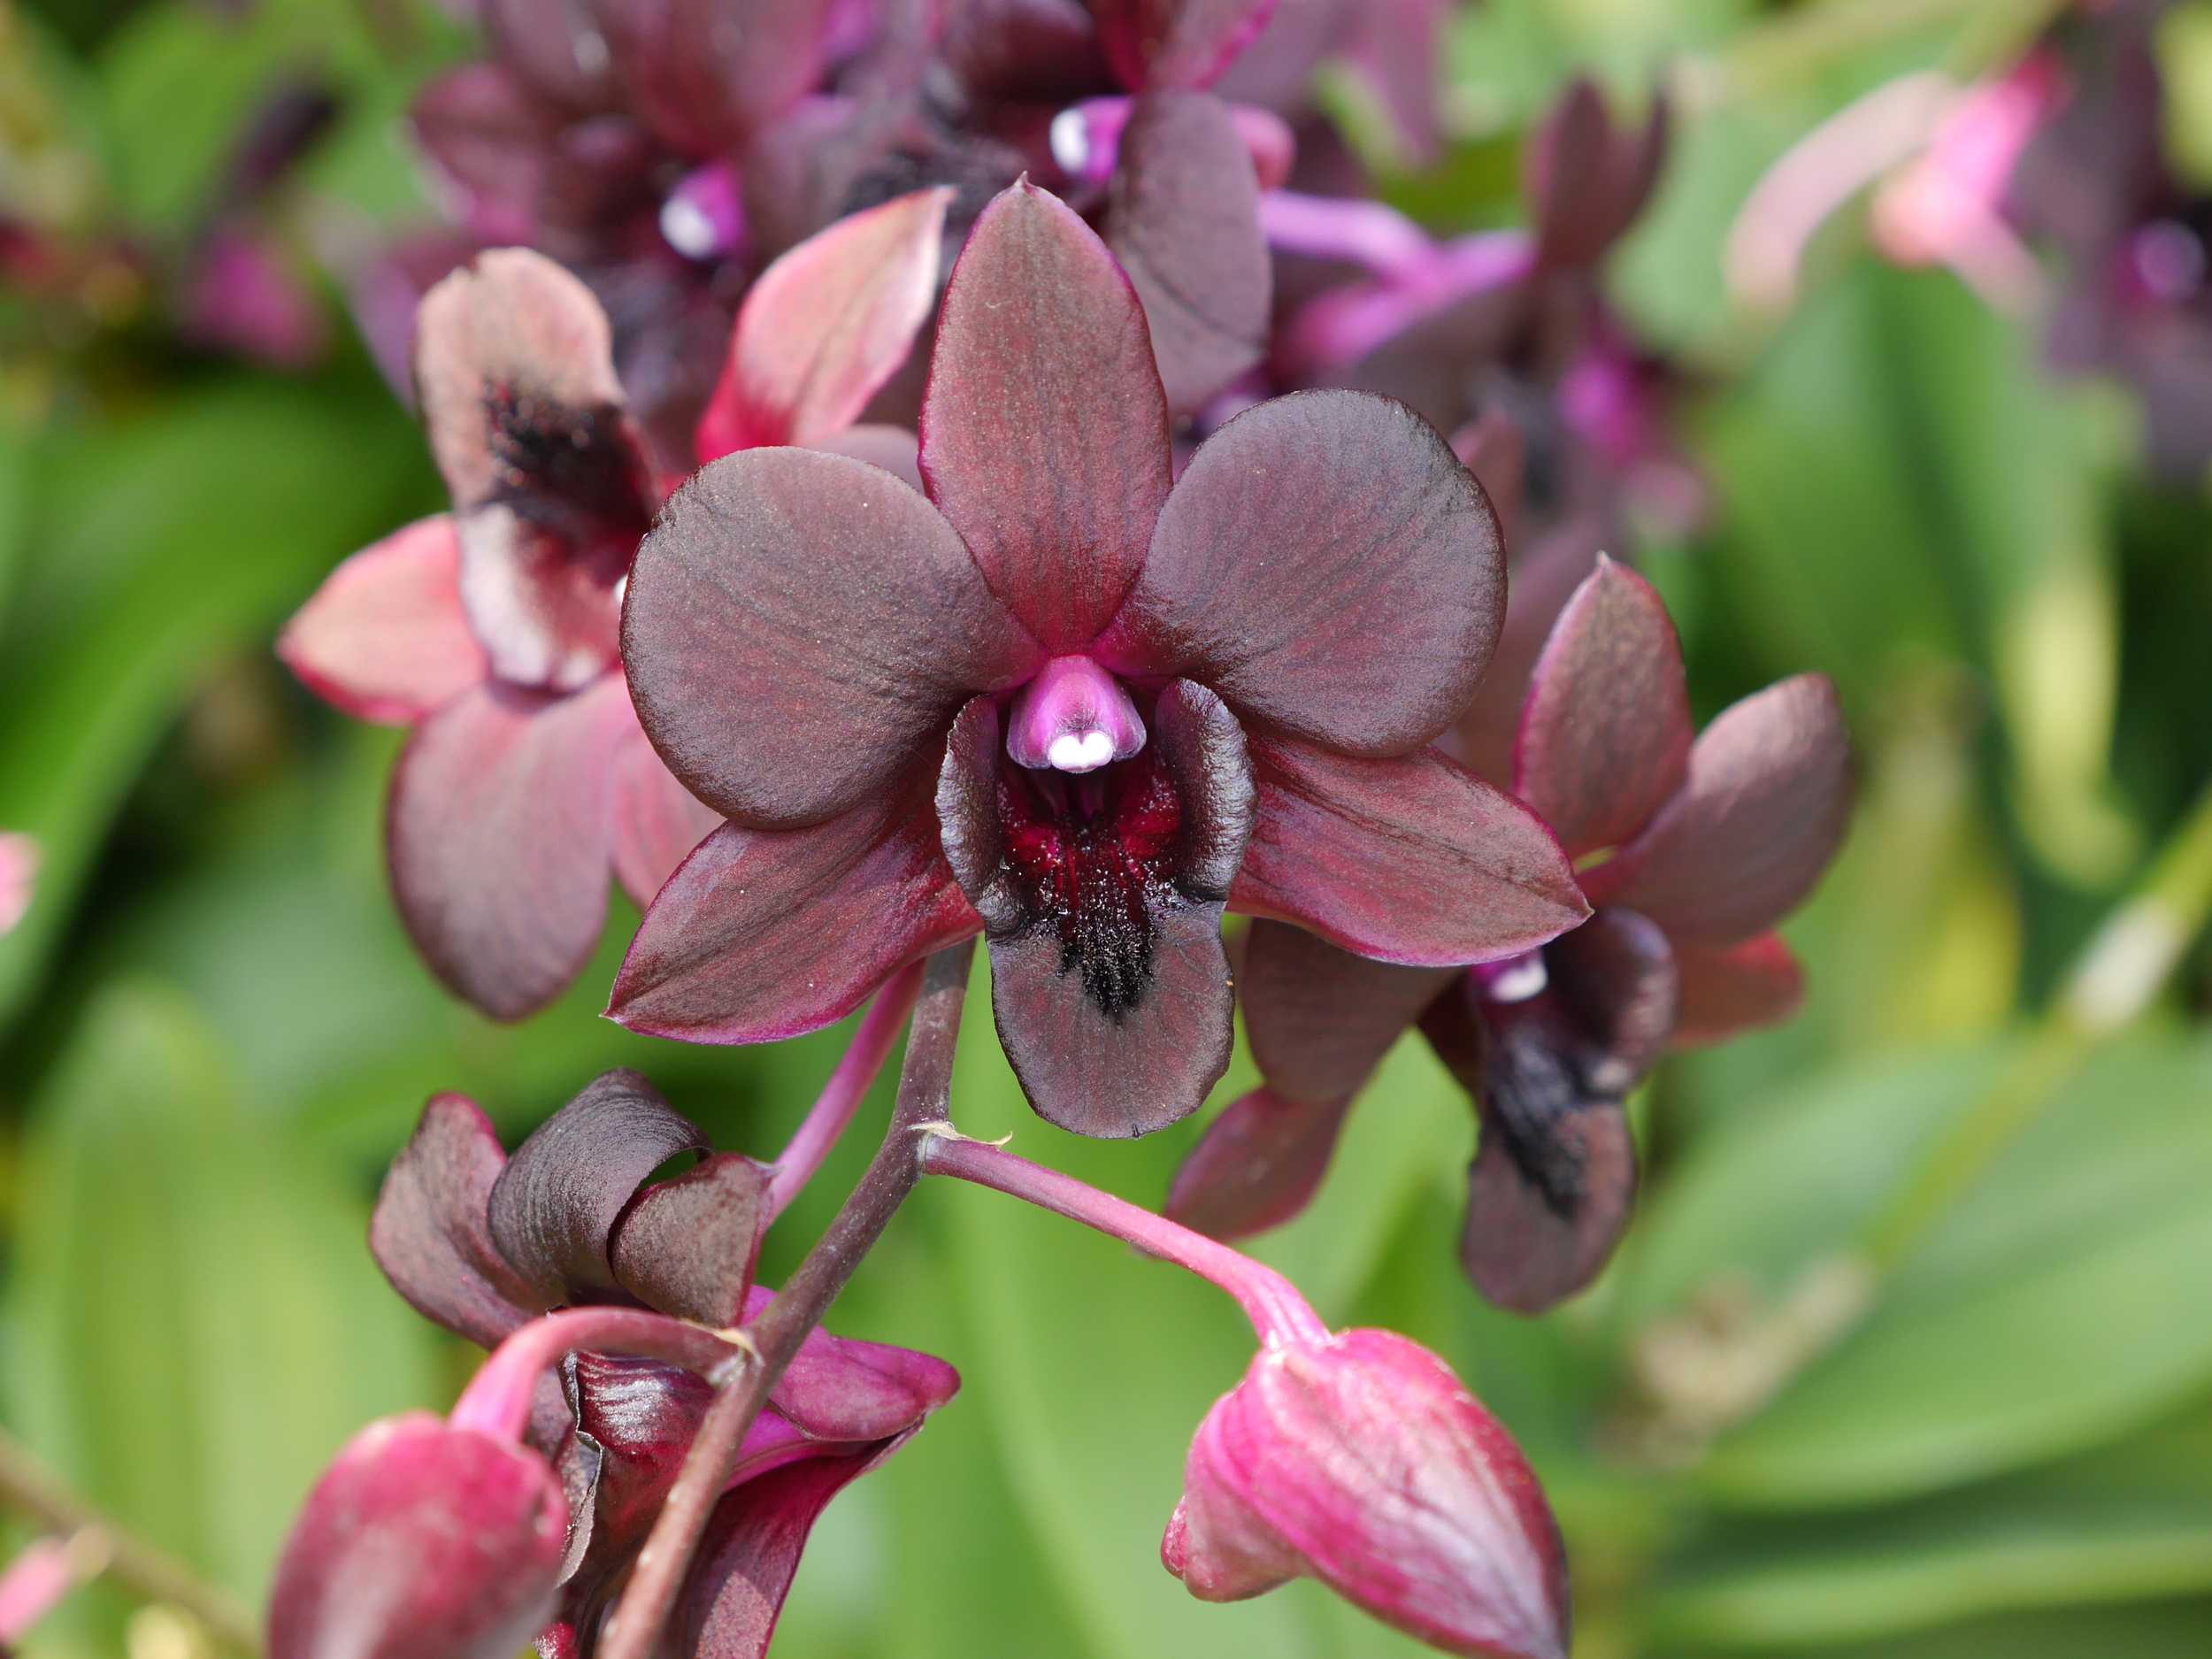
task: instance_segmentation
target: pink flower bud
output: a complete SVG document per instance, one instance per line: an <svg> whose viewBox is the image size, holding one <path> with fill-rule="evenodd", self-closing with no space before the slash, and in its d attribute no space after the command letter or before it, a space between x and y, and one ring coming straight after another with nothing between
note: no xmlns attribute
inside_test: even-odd
<svg viewBox="0 0 2212 1659"><path fill-rule="evenodd" d="M1567 1652L1569 1616L1565 1566L1555 1524L1534 1476L1510 1438L1438 1357L1403 1336L1377 1329L1263 1348L1240 1385L1217 1402L1194 1435L1187 1468L1185 1496L1166 1530L1162 1559L1198 1597L1214 1601L1243 1599L1300 1575L1316 1578L1378 1618L1451 1654L1559 1659Z"/></svg>
<svg viewBox="0 0 2212 1659"><path fill-rule="evenodd" d="M543 1459L523 1448L472 1430L453 1428L428 1413L412 1412L372 1424L350 1440L311 1494L291 1532L277 1570L270 1612L269 1659L511 1659L551 1619L568 1517L561 1486Z"/></svg>

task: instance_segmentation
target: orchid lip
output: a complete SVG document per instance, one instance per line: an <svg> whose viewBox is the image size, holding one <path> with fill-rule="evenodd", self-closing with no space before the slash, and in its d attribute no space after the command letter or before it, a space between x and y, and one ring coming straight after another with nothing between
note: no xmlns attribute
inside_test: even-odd
<svg viewBox="0 0 2212 1659"><path fill-rule="evenodd" d="M1018 765L1033 770L1052 770L1079 776L1133 756L1144 748L1148 733L1135 707L1120 681L1086 656L1055 657L1019 692L1007 729L1007 752Z"/></svg>
<svg viewBox="0 0 2212 1659"><path fill-rule="evenodd" d="M671 247L687 258L703 262L732 255L745 242L747 229L739 180L734 168L726 162L716 162L696 168L680 180L664 200L658 219L660 232Z"/></svg>

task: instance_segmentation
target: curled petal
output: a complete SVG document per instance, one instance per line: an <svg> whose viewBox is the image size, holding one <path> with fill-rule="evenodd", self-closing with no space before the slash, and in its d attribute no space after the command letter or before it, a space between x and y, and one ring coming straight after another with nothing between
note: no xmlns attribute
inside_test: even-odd
<svg viewBox="0 0 2212 1659"><path fill-rule="evenodd" d="M625 702L620 676L610 676L581 694L554 699L489 682L466 692L418 728L396 771L388 818L388 861L397 907L419 950L448 987L496 1019L518 1019L549 1002L575 977L596 945L604 918L610 864L609 782Z"/></svg>
<svg viewBox="0 0 2212 1659"><path fill-rule="evenodd" d="M521 1279L499 1252L488 1227L487 1209L490 1190L507 1160L495 1133L479 1106L458 1094L442 1094L430 1098L412 1137L393 1162L381 1187L369 1230L369 1248L385 1276L418 1312L488 1349L548 1304Z"/></svg>
<svg viewBox="0 0 2212 1659"><path fill-rule="evenodd" d="M623 653L640 721L677 777L707 805L751 829L788 829L825 823L884 790L921 758L954 713L974 693L1013 680L1035 665L1040 653L991 591L954 530L929 503L880 470L843 457L791 448L731 454L704 468L675 495L638 556L624 611Z"/></svg>
<svg viewBox="0 0 2212 1659"><path fill-rule="evenodd" d="M1252 156L1226 104L1203 93L1157 92L1138 98L1121 142L1103 234L1141 302L1154 354L1171 410L1191 412L1261 359L1271 318L1271 266L1258 220L1258 188Z"/></svg>
<svg viewBox="0 0 2212 1659"><path fill-rule="evenodd" d="M1678 641L1659 596L1643 578L1601 555L1596 571L1581 583L1557 619L1537 664L1524 710L1515 757L1515 793L1550 824L1570 857L1626 842L1658 812L1686 777L1694 731Z"/></svg>
<svg viewBox="0 0 2212 1659"><path fill-rule="evenodd" d="M1235 418L1198 450L1164 509L1141 577L1096 655L1110 667L1193 679L1215 689L1255 732L1292 736L1361 757L1401 755L1442 732L1463 711L1496 643L1504 614L1504 565L1495 520L1479 485L1433 430L1403 406L1368 394L1322 390L1273 399Z"/></svg>
<svg viewBox="0 0 2212 1659"><path fill-rule="evenodd" d="M1109 63L1127 89L1205 88L1219 78L1268 21L1276 8L1276 0L1092 0L1091 7Z"/></svg>
<svg viewBox="0 0 2212 1659"><path fill-rule="evenodd" d="M1142 309L1108 250L1067 206L1023 180L996 197L980 217L954 271L941 318L921 424L921 469L932 498L965 541L991 586L1049 653L1082 651L1112 618L1141 568L1171 479L1169 415Z"/></svg>
<svg viewBox="0 0 2212 1659"><path fill-rule="evenodd" d="M767 1194L768 1169L741 1154L712 1156L690 1171L639 1191L616 1225L607 1251L614 1279L649 1307L718 1329L737 1325L742 1318L762 1236L772 1217Z"/></svg>
<svg viewBox="0 0 2212 1659"><path fill-rule="evenodd" d="M1230 1240L1279 1226L1297 1216L1310 1201L1325 1172L1351 1098L1312 1103L1288 1099L1264 1087L1238 1098L1214 1118L1177 1169L1162 1211L1169 1218L1215 1239Z"/></svg>
<svg viewBox="0 0 2212 1659"><path fill-rule="evenodd" d="M488 659L469 627L458 590L460 551L450 516L440 515L416 522L351 557L339 565L287 625L277 643L277 653L311 691L358 718L403 725L419 720L488 675Z"/></svg>
<svg viewBox="0 0 2212 1659"><path fill-rule="evenodd" d="M687 791L660 759L633 715L618 739L613 772L612 850L615 872L626 892L641 908L648 906L679 864L723 819Z"/></svg>
<svg viewBox="0 0 2212 1659"><path fill-rule="evenodd" d="M1246 946L1240 988L1254 1056L1272 1091L1288 1100L1316 1103L1347 1099L1357 1093L1401 1034L1458 972L1455 968L1405 966L1354 955L1300 927L1263 918L1253 921Z"/></svg>
<svg viewBox="0 0 2212 1659"><path fill-rule="evenodd" d="M1572 872L1548 829L1523 806L1430 749L1379 762L1350 759L1310 745L1282 740L1254 741L1251 752L1260 795L1257 820L1230 904L1241 913L1292 922L1359 955L1413 965L1448 966L1498 959L1530 949L1578 923L1588 912Z"/></svg>
<svg viewBox="0 0 2212 1659"><path fill-rule="evenodd" d="M726 363L698 427L696 448L702 464L741 449L775 444L810 445L851 425L877 390L903 363L933 301L944 216L954 190L941 186L908 195L841 219L780 257L754 282L739 313Z"/></svg>
<svg viewBox="0 0 2212 1659"><path fill-rule="evenodd" d="M620 1068L600 1076L519 1146L492 1187L488 1202L489 1229L500 1252L547 1306L568 1305L620 1287L610 1256L611 1233L639 1187L656 1167L682 1151L706 1152L708 1142L696 1126L672 1110L643 1075Z"/></svg>
<svg viewBox="0 0 2212 1659"><path fill-rule="evenodd" d="M831 1024L853 1010L896 969L976 932L979 924L940 851L936 823L918 785L890 807L870 804L812 828L761 833L726 825L709 836L671 879L649 910L613 987L609 1016L632 1029L694 1041L736 1043L779 1040Z"/></svg>
<svg viewBox="0 0 2212 1659"><path fill-rule="evenodd" d="M1717 948L1691 941L1677 942L1674 951L1681 982L1681 1003L1673 1043L1680 1048L1717 1042L1742 1030L1779 1024L1795 1014L1804 996L1804 972L1795 956L1778 934L1762 933L1732 947Z"/></svg>
<svg viewBox="0 0 2212 1659"><path fill-rule="evenodd" d="M1852 794L1848 746L1832 686L1824 676L1808 674L1785 680L1729 707L1700 734L1691 751L1686 781L1655 819L1614 858L1587 872L1582 882L1593 902L1626 905L1651 918L1672 937L1724 946L1763 932L1803 901L1826 868L1847 828Z"/></svg>

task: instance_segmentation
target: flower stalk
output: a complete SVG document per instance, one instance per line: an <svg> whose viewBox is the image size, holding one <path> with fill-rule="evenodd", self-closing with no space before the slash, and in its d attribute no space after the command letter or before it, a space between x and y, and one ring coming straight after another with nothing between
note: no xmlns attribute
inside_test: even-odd
<svg viewBox="0 0 2212 1659"><path fill-rule="evenodd" d="M889 1129L871 1165L829 1227L769 1306L740 1333L749 1352L741 1368L721 1383L608 1625L599 1651L603 1659L647 1659L653 1654L713 1507L724 1490L745 1437L789 1363L918 1181L924 1167L916 1130L946 1117L951 1072L973 948L967 942L937 952L925 965Z"/></svg>
<svg viewBox="0 0 2212 1659"><path fill-rule="evenodd" d="M886 1062L920 994L926 964L918 961L892 977L872 1000L847 1049L819 1096L773 1166L767 1191L769 1220L781 1214L815 1174L837 1143Z"/></svg>

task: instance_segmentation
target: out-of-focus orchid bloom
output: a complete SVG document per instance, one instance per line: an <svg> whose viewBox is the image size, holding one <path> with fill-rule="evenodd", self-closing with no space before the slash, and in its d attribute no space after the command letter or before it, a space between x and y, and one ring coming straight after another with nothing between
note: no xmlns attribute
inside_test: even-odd
<svg viewBox="0 0 2212 1659"><path fill-rule="evenodd" d="M425 1317L499 1352L442 1431L450 1435L506 1422L557 1475L567 1519L546 1586L558 1587L524 1638L548 1625L540 1649L555 1659L589 1659L600 1623L678 1472L711 1394L681 1344L738 1325L764 1306L770 1293L750 1283L760 1233L771 1216L770 1171L737 1155L710 1156L686 1174L641 1187L657 1165L706 1141L634 1071L604 1075L506 1158L481 1111L460 1095L435 1096L388 1178L372 1225L370 1246L392 1283ZM811 1523L833 1494L899 1447L959 1385L951 1368L926 1355L834 1338L811 1333L750 1432L686 1586L679 1618L701 1645L679 1650L749 1659L764 1650ZM649 1309L604 1342L586 1329L590 1315ZM560 1335L562 1318L586 1333L537 1353Z"/></svg>
<svg viewBox="0 0 2212 1659"><path fill-rule="evenodd" d="M0 832L0 936L12 931L27 911L36 891L36 879L41 863L41 850L34 837L19 832Z"/></svg>
<svg viewBox="0 0 2212 1659"><path fill-rule="evenodd" d="M1311 90L1316 70L1326 60L1340 62L1360 77L1391 117L1410 157L1418 162L1432 159L1440 142L1438 38L1449 0L1279 0L1266 25L1227 71L1216 88L1223 96L1266 108L1301 127L1316 116Z"/></svg>
<svg viewBox="0 0 2212 1659"><path fill-rule="evenodd" d="M311 366L327 346L330 330L324 311L303 282L295 257L273 237L225 226L213 232L201 248L182 300L182 326L186 336L202 344L279 368L296 371Z"/></svg>
<svg viewBox="0 0 2212 1659"><path fill-rule="evenodd" d="M20 1639L70 1594L98 1576L111 1559L112 1545L99 1527L88 1525L66 1537L50 1536L38 1539L20 1551L0 1574L0 1655L11 1655Z"/></svg>
<svg viewBox="0 0 2212 1659"><path fill-rule="evenodd" d="M1632 1202L1636 1162L1621 1102L1668 1048L1705 1043L1791 1015L1801 997L1801 972L1772 926L1808 895L1839 844L1851 798L1847 741L1827 680L1799 675L1730 707L1694 740L1678 642L1657 595L1636 574L1603 559L1563 611L1533 676L1517 745L1516 792L1554 826L1596 912L1588 923L1522 957L1457 974L1361 961L1297 931L1256 922L1246 952L1243 993L1253 1049L1267 1084L1217 1118L1177 1174L1168 1213L1209 1233L1230 1238L1279 1224L1301 1210L1317 1187L1349 1102L1403 1028L1416 1022L1477 1102L1482 1125L1462 1253L1471 1278L1495 1302L1536 1312L1586 1285L1608 1258Z"/></svg>
<svg viewBox="0 0 2212 1659"><path fill-rule="evenodd" d="M981 929L991 941L998 1031L1033 1104L1050 1120L1093 1135L1146 1133L1193 1110L1229 1056L1231 992L1218 926L1224 906L1295 921L1355 951L1402 962L1459 963L1519 954L1581 919L1579 895L1550 834L1525 810L1425 746L1463 708L1496 638L1502 568L1494 518L1476 482L1429 427L1387 401L1340 391L1277 400L1230 422L1172 480L1167 408L1141 308L1102 243L1055 198L1018 184L980 219L948 292L923 416L925 500L850 459L785 449L725 457L679 490L641 551L625 607L624 651L641 721L671 768L726 818L657 898L618 979L611 1011L632 1028L704 1041L755 1041L829 1024L902 964Z"/></svg>
<svg viewBox="0 0 2212 1659"><path fill-rule="evenodd" d="M419 318L416 360L426 422L456 511L409 526L342 564L286 629L279 651L309 687L350 714L414 728L396 777L387 840L396 896L416 945L449 987L495 1018L519 1018L568 985L599 940L611 871L642 905L716 820L663 767L636 726L616 649L622 586L663 494L613 372L606 319L582 283L539 255L515 249L488 254L433 290ZM841 221L772 266L741 319L701 440L711 445L853 442L894 463L913 441L893 433L842 430L905 357L933 287L945 196L926 190Z"/></svg>

